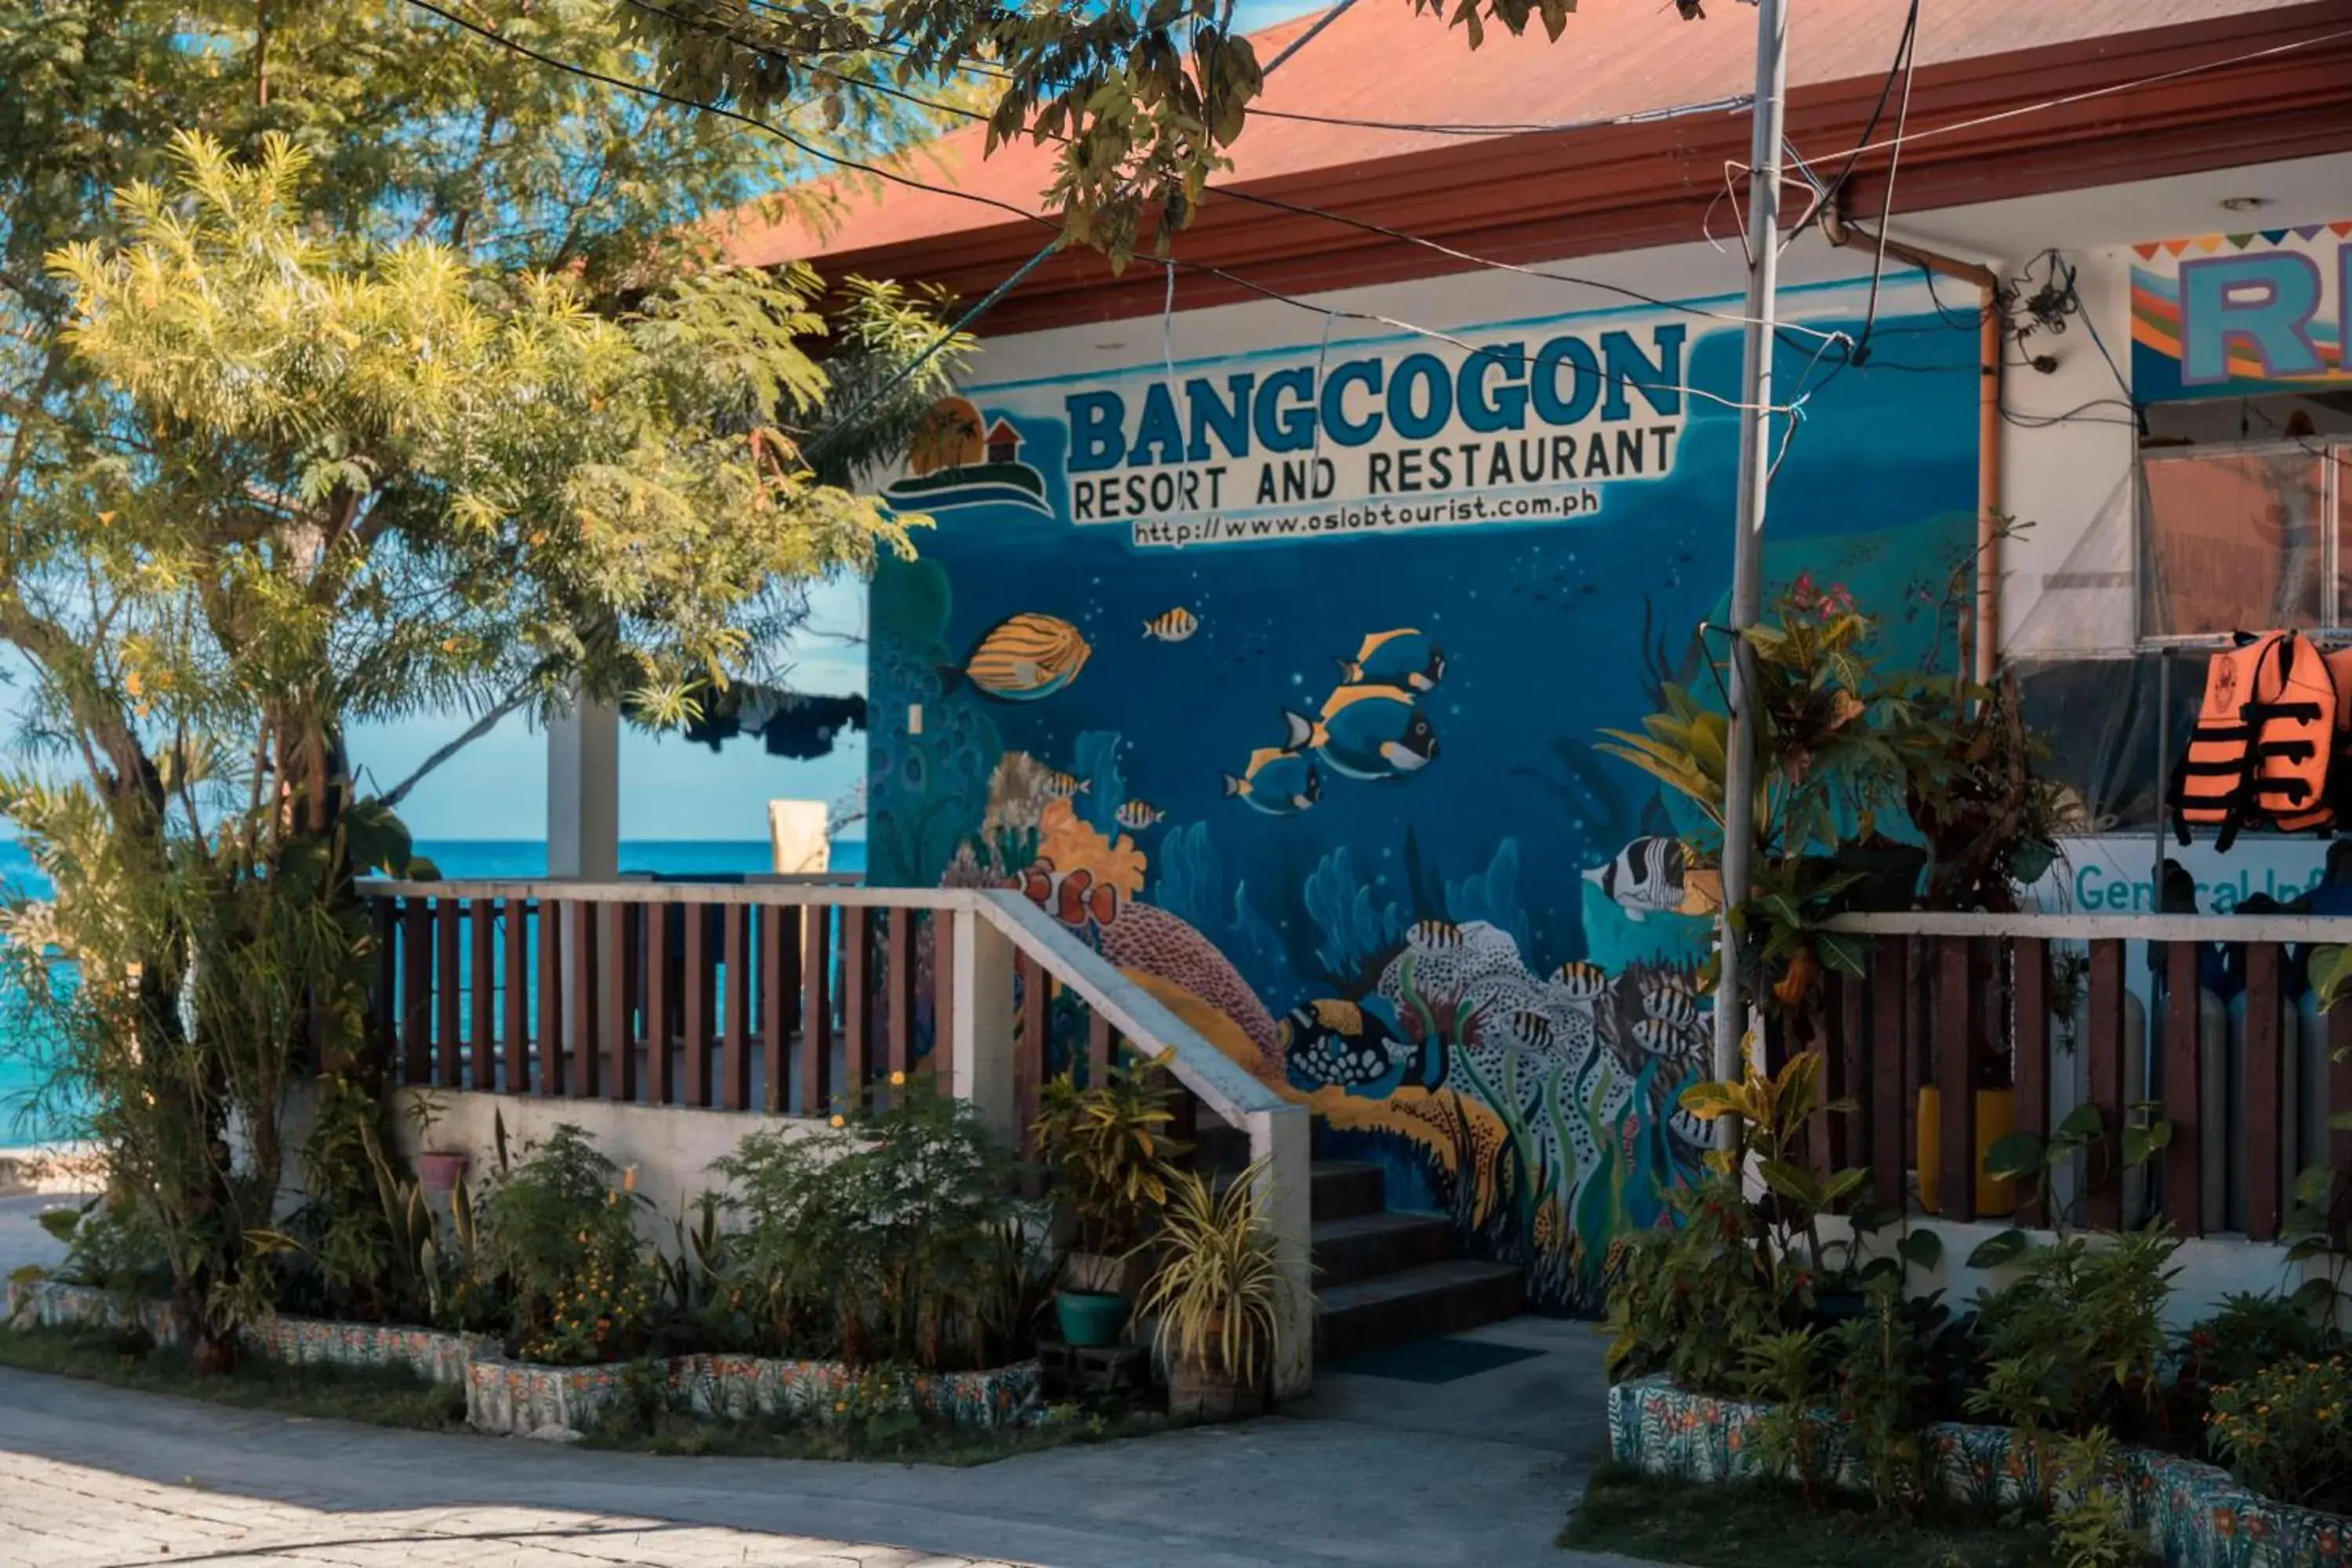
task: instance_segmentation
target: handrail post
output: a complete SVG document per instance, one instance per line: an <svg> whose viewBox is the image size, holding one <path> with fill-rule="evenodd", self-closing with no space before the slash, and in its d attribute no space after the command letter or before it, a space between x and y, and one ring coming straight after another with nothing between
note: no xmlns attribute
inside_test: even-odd
<svg viewBox="0 0 2352 1568"><path fill-rule="evenodd" d="M1273 1394L1277 1400L1302 1397L1311 1390L1313 1378L1315 1312L1312 1296L1310 1126L1307 1111L1297 1105L1249 1111L1244 1119L1253 1163L1264 1163L1261 1177L1276 1241L1277 1267L1287 1284L1276 1304L1283 1352L1272 1370Z"/></svg>
<svg viewBox="0 0 2352 1568"><path fill-rule="evenodd" d="M1013 943L1008 936L969 908L953 910L953 1001L950 1021L950 1080L953 1096L970 1101L987 1130L1018 1148L1024 1131L1015 1124Z"/></svg>

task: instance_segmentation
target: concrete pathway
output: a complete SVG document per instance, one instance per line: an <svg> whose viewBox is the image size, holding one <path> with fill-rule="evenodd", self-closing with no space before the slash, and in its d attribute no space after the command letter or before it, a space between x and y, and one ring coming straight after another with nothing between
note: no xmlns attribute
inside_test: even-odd
<svg viewBox="0 0 2352 1568"><path fill-rule="evenodd" d="M1524 1319L1477 1332L1542 1354L1438 1386L1325 1373L1313 1398L1264 1422L1037 1453L970 1469L724 1458L666 1458L308 1421L0 1370L0 1563L16 1568L81 1568L170 1562L574 1568L590 1565L857 1564L862 1568L961 1568L979 1563L1064 1568L1597 1568L1614 1560L1561 1552L1550 1544L1604 1447L1600 1342L1589 1325ZM27 1205L0 1200L0 1259L46 1261Z"/></svg>

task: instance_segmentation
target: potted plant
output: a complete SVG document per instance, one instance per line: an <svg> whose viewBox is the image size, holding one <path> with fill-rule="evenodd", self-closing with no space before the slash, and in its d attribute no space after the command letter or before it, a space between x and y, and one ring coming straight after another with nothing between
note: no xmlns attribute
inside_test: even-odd
<svg viewBox="0 0 2352 1568"><path fill-rule="evenodd" d="M1080 1089L1070 1072L1047 1083L1031 1136L1038 1155L1056 1173L1057 1191L1076 1230L1055 1302L1066 1342L1075 1346L1114 1344L1149 1268L1141 1255L1169 1199L1175 1159L1190 1147L1168 1134L1174 1089L1164 1075L1167 1054L1124 1068L1106 1068L1099 1081Z"/></svg>
<svg viewBox="0 0 2352 1568"><path fill-rule="evenodd" d="M470 1153L461 1149L437 1149L432 1146L431 1132L446 1113L446 1106L434 1095L420 1092L409 1100L404 1112L415 1127L418 1152L414 1160L420 1187L428 1194L451 1193L464 1178L470 1163Z"/></svg>
<svg viewBox="0 0 2352 1568"><path fill-rule="evenodd" d="M1161 1230L1161 1267L1142 1296L1141 1310L1157 1318L1156 1342L1169 1361L1171 1415L1181 1417L1226 1421L1263 1414L1271 1368L1291 1348L1285 1313L1301 1289L1282 1272L1270 1218L1265 1161L1253 1163L1219 1192L1192 1172L1176 1173Z"/></svg>

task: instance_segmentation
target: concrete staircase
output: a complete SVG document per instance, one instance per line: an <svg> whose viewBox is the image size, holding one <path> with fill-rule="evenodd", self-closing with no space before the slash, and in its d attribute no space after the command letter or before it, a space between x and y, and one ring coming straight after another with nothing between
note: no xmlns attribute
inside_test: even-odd
<svg viewBox="0 0 2352 1568"><path fill-rule="evenodd" d="M1517 1268L1455 1258L1451 1226L1441 1217L1387 1210L1382 1173L1375 1164L1320 1160L1312 1166L1312 1247L1315 1268L1317 1361L1342 1360L1412 1341L1464 1331L1516 1315L1521 1309L1520 1278Z"/></svg>

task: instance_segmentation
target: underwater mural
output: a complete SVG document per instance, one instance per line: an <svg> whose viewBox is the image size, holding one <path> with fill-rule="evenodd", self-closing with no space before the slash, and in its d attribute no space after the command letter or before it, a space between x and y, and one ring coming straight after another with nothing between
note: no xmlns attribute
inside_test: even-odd
<svg viewBox="0 0 2352 1568"><path fill-rule="evenodd" d="M870 622L869 877L877 885L1016 887L1267 1084L1315 1110L1321 1153L1380 1163L1392 1205L1449 1214L1465 1250L1520 1266L1531 1306L1571 1313L1597 1309L1610 1238L1664 1218L1664 1193L1693 1173L1706 1139L1675 1098L1706 1064L1712 1013L1699 976L1723 891L1699 822L1638 771L1593 749L1603 729L1636 727L1666 681L1706 689L1728 584L1740 331L1713 303L1696 312L1644 309L1458 328L1451 342L1378 338L968 387L940 409L941 436L887 494L939 524L874 580ZM1803 402L1777 435L1767 576L1837 584L1879 612L1890 658L1931 648L1948 574L1974 537L1976 332L1913 281L1884 289L1865 364L1824 363L1825 333L1860 333L1865 289L1792 290L1780 374Z"/></svg>

